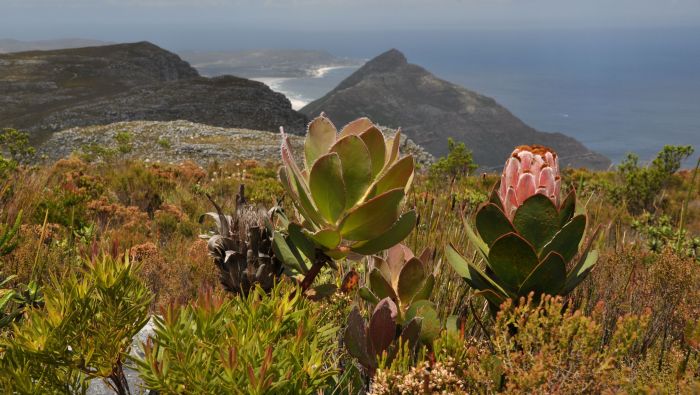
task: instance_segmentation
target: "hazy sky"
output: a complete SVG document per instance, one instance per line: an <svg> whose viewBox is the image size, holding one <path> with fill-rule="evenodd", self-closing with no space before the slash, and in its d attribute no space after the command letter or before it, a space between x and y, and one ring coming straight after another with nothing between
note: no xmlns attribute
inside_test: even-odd
<svg viewBox="0 0 700 395"><path fill-rule="evenodd" d="M70 36L120 40L120 33L139 31L154 31L161 27L191 31L212 29L307 30L368 30L493 28L498 29L521 28L594 28L629 27L700 26L700 0L0 0L0 36L21 39L52 38Z"/></svg>

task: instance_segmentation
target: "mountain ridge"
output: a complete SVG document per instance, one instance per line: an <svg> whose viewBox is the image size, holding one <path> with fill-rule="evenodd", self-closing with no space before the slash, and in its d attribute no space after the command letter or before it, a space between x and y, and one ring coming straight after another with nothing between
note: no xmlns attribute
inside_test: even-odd
<svg viewBox="0 0 700 395"><path fill-rule="evenodd" d="M283 125L291 132L301 133L305 129L306 117L292 109L289 101L284 95L274 92L263 83L230 76L213 78L201 77L197 71L177 55L148 42L139 42L101 46L47 51L34 51L0 54L0 91L6 93L0 97L0 126L28 130L35 141L43 141L53 132L71 127L105 124L121 121L145 120L166 121L183 119L198 122L206 122L215 126L275 131Z"/></svg>
<svg viewBox="0 0 700 395"><path fill-rule="evenodd" d="M372 59L323 97L299 110L310 118L324 111L335 122L342 124L361 116L367 116L377 122L392 128L399 127L413 140L434 155L443 155L447 153L447 138L451 137L464 142L473 152L475 161L484 168L498 168L516 145L528 144L541 144L550 146L558 152L563 166L587 167L595 169L607 168L610 164L609 159L590 150L576 140L561 133L550 133L538 131L527 125L491 98L438 78L422 67L408 62L404 54L396 49L391 49Z"/></svg>

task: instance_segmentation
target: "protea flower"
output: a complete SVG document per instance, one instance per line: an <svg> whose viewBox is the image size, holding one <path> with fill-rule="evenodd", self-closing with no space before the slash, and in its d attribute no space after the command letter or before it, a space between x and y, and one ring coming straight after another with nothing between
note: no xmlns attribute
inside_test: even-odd
<svg viewBox="0 0 700 395"><path fill-rule="evenodd" d="M595 234L580 253L579 246L586 230L587 218L584 213L577 213L575 191L571 191L560 204L560 179L556 152L541 146L522 146L515 149L505 165L500 185L495 187L488 202L481 205L474 216L478 236L472 229L468 221L464 221L469 238L486 263L486 269L482 270L461 255L450 245L446 250L446 258L468 284L487 299L494 314L505 299L523 297L534 291L536 299L544 294L565 295L572 291L588 274L597 260L597 251L588 252ZM570 264L576 257L578 263Z"/></svg>
<svg viewBox="0 0 700 395"><path fill-rule="evenodd" d="M560 203L560 179L557 153L548 148L540 145L533 145L529 146L523 145L516 148L506 162L502 173L500 186L498 191L499 197L504 206L505 212L509 218L513 219L516 209L529 197L537 193L547 196L558 207Z"/></svg>

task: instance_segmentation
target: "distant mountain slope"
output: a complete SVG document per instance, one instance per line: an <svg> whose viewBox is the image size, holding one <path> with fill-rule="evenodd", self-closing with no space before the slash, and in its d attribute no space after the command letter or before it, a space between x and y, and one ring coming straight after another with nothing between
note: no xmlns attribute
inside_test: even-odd
<svg viewBox="0 0 700 395"><path fill-rule="evenodd" d="M341 125L360 116L368 116L374 121L390 127L400 127L409 137L435 155L444 155L447 151L447 138L451 137L464 142L473 151L475 162L486 167L499 167L515 146L523 144L543 144L554 148L559 154L562 165L581 166L599 169L609 167L610 160L599 154L589 150L578 141L560 133L543 133L528 126L493 99L440 79L421 67L409 63L400 51L393 49L371 60L326 95L299 110L311 118L323 111L336 123Z"/></svg>
<svg viewBox="0 0 700 395"><path fill-rule="evenodd" d="M24 41L12 39L0 39L0 53L42 50L49 50L75 48L94 46L107 45L113 44L113 43L96 40L75 38L67 38L63 39L44 40L32 41Z"/></svg>
<svg viewBox="0 0 700 395"><path fill-rule="evenodd" d="M217 126L276 131L279 126L284 126L291 132L300 132L305 128L306 117L292 109L291 105L284 95L274 92L261 83L233 77L210 79L200 77L196 70L176 55L147 42L51 51L34 51L0 55L0 120L0 127L12 127L31 131L34 137L42 140L51 132L75 126L96 125L118 121L141 120L157 120L162 121L182 119L207 123Z"/></svg>

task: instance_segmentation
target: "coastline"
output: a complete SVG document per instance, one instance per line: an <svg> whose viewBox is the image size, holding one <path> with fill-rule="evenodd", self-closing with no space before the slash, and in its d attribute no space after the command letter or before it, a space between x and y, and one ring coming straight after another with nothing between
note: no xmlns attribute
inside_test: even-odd
<svg viewBox="0 0 700 395"><path fill-rule="evenodd" d="M307 79L316 80L322 79L328 77L333 71L346 69L350 69L354 70L362 66L360 65L325 65L312 68L306 69L306 75L295 77L253 77L249 79L264 83L274 91L284 94L290 101L294 110L299 110L318 97L309 97L294 89L290 89L290 82L303 80ZM328 90L332 89L335 86L329 86Z"/></svg>

